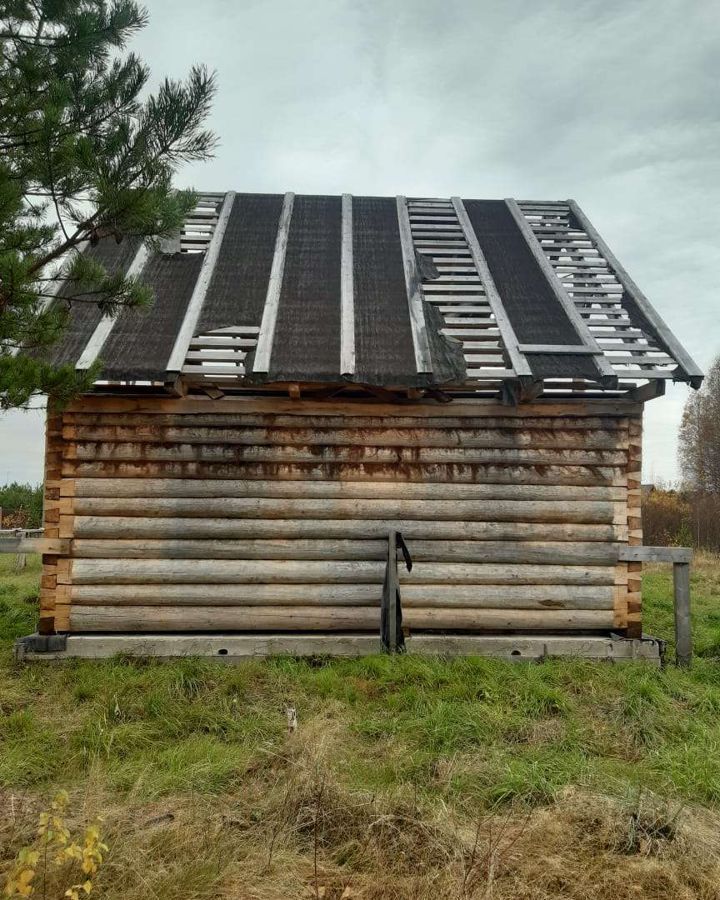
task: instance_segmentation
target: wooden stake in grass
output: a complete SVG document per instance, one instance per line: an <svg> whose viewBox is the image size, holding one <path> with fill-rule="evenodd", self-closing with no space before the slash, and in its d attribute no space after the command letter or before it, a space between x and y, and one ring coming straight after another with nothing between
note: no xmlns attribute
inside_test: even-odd
<svg viewBox="0 0 720 900"><path fill-rule="evenodd" d="M296 707L292 706L286 707L286 712L288 732L290 734L294 733L298 727L298 720Z"/></svg>

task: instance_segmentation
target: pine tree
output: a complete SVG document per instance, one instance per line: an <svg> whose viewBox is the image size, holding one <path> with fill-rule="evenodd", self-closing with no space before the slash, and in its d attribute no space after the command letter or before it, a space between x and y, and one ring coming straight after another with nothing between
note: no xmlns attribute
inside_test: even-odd
<svg viewBox="0 0 720 900"><path fill-rule="evenodd" d="M150 72L136 55L122 52L129 39L147 23L147 12L133 0L0 0L0 407L22 406L38 391L61 403L90 385L98 372L94 368L82 376L71 366L55 368L42 360L42 351L60 338L72 303L96 303L107 313L152 302L148 289L138 281L113 274L81 252L82 247L108 237L120 241L130 238L158 239L176 232L194 201L193 192L172 190L172 176L180 164L210 157L216 138L203 127L215 89L214 76L201 66L193 67L184 83L166 79L154 94L144 92ZM51 302L61 275L67 280L61 301Z"/></svg>
<svg viewBox="0 0 720 900"><path fill-rule="evenodd" d="M688 487L699 492L720 494L720 356L711 367L700 390L690 396L685 406L679 436L679 453L683 477Z"/></svg>

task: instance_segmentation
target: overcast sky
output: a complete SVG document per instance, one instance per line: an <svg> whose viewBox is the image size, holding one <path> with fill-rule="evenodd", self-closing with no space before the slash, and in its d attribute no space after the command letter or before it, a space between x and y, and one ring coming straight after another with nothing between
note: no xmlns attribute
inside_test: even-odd
<svg viewBox="0 0 720 900"><path fill-rule="evenodd" d="M576 199L697 362L705 368L720 350L720 4L715 0L497 0L376 0L369 2L266 0L149 0L150 24L132 44L157 76L183 76L192 63L203 61L218 72L219 91L210 123L221 139L216 159L180 172L178 184L208 190L406 195L536 199ZM0 417L0 480L39 480L42 475L42 414L34 412ZM687 389L680 385L646 406L645 479L676 477L676 433Z"/></svg>

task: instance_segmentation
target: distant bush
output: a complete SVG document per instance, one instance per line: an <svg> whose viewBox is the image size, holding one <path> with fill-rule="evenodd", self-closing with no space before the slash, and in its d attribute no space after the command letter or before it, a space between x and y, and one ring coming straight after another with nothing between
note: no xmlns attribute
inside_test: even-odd
<svg viewBox="0 0 720 900"><path fill-rule="evenodd" d="M0 488L0 508L2 512L2 528L40 528L42 524L43 500L43 490L42 485L21 484L14 482Z"/></svg>
<svg viewBox="0 0 720 900"><path fill-rule="evenodd" d="M642 508L643 530L643 541L647 546L690 546L698 548L720 551L720 494L664 489L656 488L643 497Z"/></svg>

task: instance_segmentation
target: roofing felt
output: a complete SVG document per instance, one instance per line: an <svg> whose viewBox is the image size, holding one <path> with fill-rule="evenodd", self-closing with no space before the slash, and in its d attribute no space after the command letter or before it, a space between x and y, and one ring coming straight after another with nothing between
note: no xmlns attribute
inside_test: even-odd
<svg viewBox="0 0 720 900"><path fill-rule="evenodd" d="M374 386L469 386L513 380L538 381L573 379L612 387L612 382L669 377L698 383L700 373L573 201L550 202L419 198L241 194L204 195L179 244L196 252L166 253L156 249L137 259L137 241L105 239L88 251L112 271L141 266L139 277L151 286L156 300L149 310L123 310L98 339L101 315L96 305L84 303L72 307L66 334L51 353L53 363L75 363L90 346L103 363L103 380L168 381L183 373L204 380L233 378L246 383L353 382Z"/></svg>

